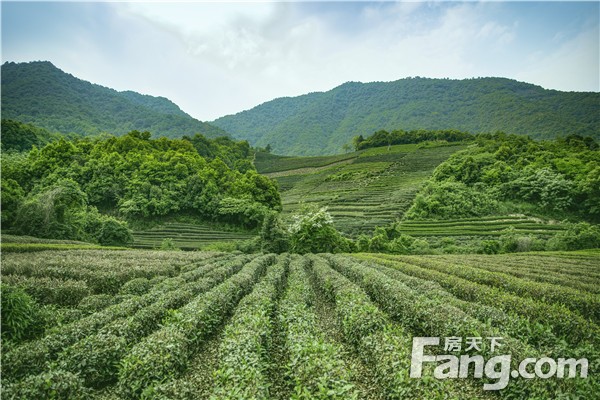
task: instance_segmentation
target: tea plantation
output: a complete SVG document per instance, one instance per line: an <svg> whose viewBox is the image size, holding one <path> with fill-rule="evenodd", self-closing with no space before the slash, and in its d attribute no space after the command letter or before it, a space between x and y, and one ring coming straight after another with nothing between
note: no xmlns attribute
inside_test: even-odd
<svg viewBox="0 0 600 400"><path fill-rule="evenodd" d="M391 399L592 398L600 392L598 356L600 349L600 259L598 251L523 253L516 255L405 256L374 254L339 255L244 255L239 253L84 250L3 253L2 395L6 399L336 399ZM413 336L502 338L501 354L511 354L513 370L523 358L588 358L589 377L539 379L511 378L505 389L497 391L483 391L484 378L433 379L432 368L425 367L422 380L409 377ZM483 346L479 353L486 359L498 354ZM5 315L7 302L12 302L11 314Z"/></svg>
<svg viewBox="0 0 600 400"><path fill-rule="evenodd" d="M420 187L431 174L436 167L454 153L468 146L464 144L424 147L413 144L368 149L348 154L328 157L283 157L260 153L256 161L258 171L276 179L280 187L284 213L290 213L296 210L304 203L313 203L327 207L334 219L337 229L348 235L355 236L361 233L371 233L376 226L387 225L402 217L411 204Z"/></svg>
<svg viewBox="0 0 600 400"><path fill-rule="evenodd" d="M243 231L236 232L217 229L209 226L184 223L168 223L145 230L134 231L133 236L134 240L133 247L140 248L153 249L160 248L165 239L171 239L175 247L185 250L197 249L209 245L222 242L232 242L250 239L254 236L250 233Z"/></svg>

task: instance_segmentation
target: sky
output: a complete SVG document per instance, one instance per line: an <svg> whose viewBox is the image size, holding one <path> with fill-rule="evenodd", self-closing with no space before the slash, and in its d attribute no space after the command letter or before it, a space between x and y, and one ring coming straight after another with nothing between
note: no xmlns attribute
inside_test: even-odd
<svg viewBox="0 0 600 400"><path fill-rule="evenodd" d="M329 90L347 81L392 81L411 76L459 79L490 76L505 77L563 91L600 91L599 36L600 2L474 2L259 2L185 2L175 3L145 2L1 2L2 62L50 61L59 68L79 78L119 90L132 90L145 94L167 97L195 118L206 121L245 110L275 98Z"/></svg>

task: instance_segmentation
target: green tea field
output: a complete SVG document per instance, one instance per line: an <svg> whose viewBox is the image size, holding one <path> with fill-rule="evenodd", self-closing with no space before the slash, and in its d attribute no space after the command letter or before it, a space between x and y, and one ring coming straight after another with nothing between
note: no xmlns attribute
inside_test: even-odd
<svg viewBox="0 0 600 400"><path fill-rule="evenodd" d="M349 235L355 236L361 233L371 233L376 226L383 226L400 219L411 204L415 195L424 181L428 178L436 167L454 153L465 148L466 145L423 147L413 144L369 149L343 155L328 157L282 157L259 153L256 162L257 170L277 180L281 191L284 214L297 210L304 203L312 203L327 207L334 219L336 228Z"/></svg>
<svg viewBox="0 0 600 400"><path fill-rule="evenodd" d="M133 231L134 240L133 247L151 249L160 248L161 244L164 239L172 239L174 245L179 248L186 250L198 249L204 246L225 241L232 242L250 239L254 235L244 232L234 232L215 229L204 225L200 225L184 223L168 223L142 231Z"/></svg>
<svg viewBox="0 0 600 400"><path fill-rule="evenodd" d="M599 368L600 330L600 255L599 251L528 253L496 255L403 256L376 254L245 255L239 253L84 250L2 253L3 302L14 301L2 331L2 394L4 399L495 399L592 398L600 392ZM435 362L425 363L421 378L410 377L413 337L483 338L484 346L469 351L486 359L502 354L509 355L512 373L523 359L589 359L589 376L568 378L563 369L546 379L513 373L500 390L483 390L483 385L495 383L500 379L469 376L434 379ZM498 338L500 345L495 350L485 345L489 338ZM444 355L445 348L432 346L427 353ZM23 292L36 301L24 303Z"/></svg>

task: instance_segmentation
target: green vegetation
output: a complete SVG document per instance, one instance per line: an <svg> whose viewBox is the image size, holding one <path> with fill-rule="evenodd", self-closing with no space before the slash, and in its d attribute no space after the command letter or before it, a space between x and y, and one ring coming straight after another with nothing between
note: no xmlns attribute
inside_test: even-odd
<svg viewBox="0 0 600 400"><path fill-rule="evenodd" d="M372 134L366 139L361 135L354 137L353 142L355 150L359 150L376 147L390 146L401 144L412 144L426 142L445 142L449 143L471 141L476 137L468 133L454 130L440 130L436 131L418 130L408 132L400 130L396 130L389 132L381 130Z"/></svg>
<svg viewBox="0 0 600 400"><path fill-rule="evenodd" d="M1 129L2 135L1 148L3 152L9 151L13 150L19 152L31 150L32 146L41 147L54 140L58 140L66 136L59 134L50 132L46 130L30 124L24 124L20 122L7 119L1 119ZM70 137L74 139L75 135L68 135Z"/></svg>
<svg viewBox="0 0 600 400"><path fill-rule="evenodd" d="M122 249L126 249L126 247L102 246L91 244L59 244L27 243L4 243L0 245L0 249L4 252L34 252L48 250L72 250L95 249L105 249L109 250Z"/></svg>
<svg viewBox="0 0 600 400"><path fill-rule="evenodd" d="M71 250L24 254L3 253L2 295L2 376L4 397L24 399L67 398L224 398L231 399L338 398L393 399L416 398L498 398L593 397L600 387L596 362L590 362L588 378L511 379L506 388L493 393L483 391L483 379L433 379L433 366L425 367L423 379L409 378L413 336L502 337L502 354L512 355L511 371L525 358L542 356L597 359L600 333L598 308L599 258L596 250L565 253L524 253L517 255L489 255L401 256L373 254L343 255L252 255L192 252ZM36 299L42 289L57 300L76 299L70 302L41 304ZM495 354L486 346L476 353L488 358ZM37 285L18 284L37 279Z"/></svg>
<svg viewBox="0 0 600 400"><path fill-rule="evenodd" d="M312 93L297 97L276 99L234 115L225 116L212 122L237 138L248 140L251 145L263 147L271 144L273 153L287 155L319 155L339 153L357 135L367 135L380 130L443 130L454 129L474 134L501 131L511 134L528 135L537 139L547 139L574 134L600 139L599 93L561 92L503 78L484 78L461 80L417 78L408 78L390 82L376 82L368 83L348 82L327 92Z"/></svg>
<svg viewBox="0 0 600 400"><path fill-rule="evenodd" d="M124 219L140 224L140 220L152 220L177 214L192 214L201 219L229 224L247 229L257 228L270 210L280 210L279 192L271 180L257 173L249 160L250 148L246 142L235 142L227 138L207 139L200 135L173 140L164 138L153 140L148 132L133 131L124 136L99 139L58 140L39 149L35 147L27 153L9 153L2 156L2 210L2 225L16 233L40 237L81 240L111 246L132 244L133 238Z"/></svg>
<svg viewBox="0 0 600 400"><path fill-rule="evenodd" d="M3 311L1 315L2 331L2 340L21 342L35 331L34 327L39 318L38 314L37 305L31 297L20 288L6 285L3 279L2 286L1 304Z"/></svg>
<svg viewBox="0 0 600 400"><path fill-rule="evenodd" d="M324 157L298 157L294 158L269 155L260 159L257 154L257 165L258 171L274 178L278 183L281 192L284 218L299 210L307 203L326 208L332 216L334 225L339 231L351 237L356 237L361 234L370 233L378 226L388 225L401 218L410 206L419 187L428 179L435 168L455 152L467 148L464 144L447 145L440 143L425 145L421 143L372 148L338 156Z"/></svg>
<svg viewBox="0 0 600 400"><path fill-rule="evenodd" d="M341 247L316 250L312 252L360 251L405 254L479 253L486 254L548 250L573 250L600 247L600 227L582 221L596 222L596 203L600 204L595 177L600 160L598 146L593 139L572 135L559 140L537 142L525 137L499 133L492 135L469 135L454 131L396 131L391 134L381 131L359 142L365 148L352 153L328 157L288 157L259 153L257 164L279 183L282 192L283 212L281 221L274 225L289 229L294 224L290 216L306 214L305 206L326 207L336 229L354 240ZM280 252L281 245L270 247L264 243L275 238L290 240L285 232L274 235L267 234L261 239L264 249ZM395 140L421 143L397 145L387 141L387 136ZM447 142L468 138L471 144ZM291 251L300 251L288 245L282 247Z"/></svg>
<svg viewBox="0 0 600 400"><path fill-rule="evenodd" d="M133 92L120 92L84 81L62 71L49 62L12 63L7 62L1 66L2 80L2 117L34 125L54 132L87 136L105 133L121 135L133 130L154 132L154 134L173 138L200 133L211 138L228 135L222 130L207 123L198 121L182 111L168 99L143 95Z"/></svg>
<svg viewBox="0 0 600 400"><path fill-rule="evenodd" d="M527 211L555 219L573 218L600 222L600 153L598 144L592 139L574 135L553 141L535 141L527 137L500 134L478 135L477 145L454 155L437 167L428 183L417 196L413 205L406 214L405 219L437 219L479 217L493 215L499 212L512 212Z"/></svg>
<svg viewBox="0 0 600 400"><path fill-rule="evenodd" d="M246 399L250 398L261 399L269 399L268 369L271 359L270 355L273 326L271 318L275 310L277 298L282 288L288 267L289 260L283 258L268 270L264 279L254 287L253 291L241 301L230 323L225 330L220 352L221 367L215 372L216 380L215 389L212 397L218 399L227 398Z"/></svg>
<svg viewBox="0 0 600 400"><path fill-rule="evenodd" d="M301 168L316 168L329 166L333 164L352 160L356 158L356 154L350 153L330 156L310 157L301 157L281 156L275 155L265 152L257 152L254 164L255 164L257 170L264 174L300 169Z"/></svg>
<svg viewBox="0 0 600 400"><path fill-rule="evenodd" d="M14 235L6 234L2 234L0 246L0 250L3 252L32 252L48 250L72 250L95 249L112 249L110 250L127 249L124 247L106 246L102 246L95 244L78 241L68 240L46 239L27 236Z"/></svg>
<svg viewBox="0 0 600 400"><path fill-rule="evenodd" d="M505 79L489 78L460 81L416 78L387 83L347 83L329 92L275 100L245 112L216 120L216 124L250 141L233 141L219 128L194 120L167 99L108 89L75 79L46 62L2 65L2 130L1 359L2 395L9 399L393 399L592 398L600 392L600 159L598 93L563 93ZM492 393L483 389L493 378L434 379L434 365L426 365L423 379L410 378L412 337L502 338L501 353L510 355L511 371L525 358L589 359L588 378L527 379L513 376L505 389ZM494 357L494 350L484 346L467 354Z"/></svg>
<svg viewBox="0 0 600 400"><path fill-rule="evenodd" d="M342 236L335 228L330 214L323 208L319 209L314 207L305 207L291 216L292 222L288 229L289 235L290 251L302 254L309 253L332 252L347 252L351 250L352 245L350 241Z"/></svg>
<svg viewBox="0 0 600 400"><path fill-rule="evenodd" d="M133 236L134 240L133 247L140 248L163 248L164 241L170 241L173 247L186 250L197 249L204 249L208 245L225 241L238 242L252 239L254 235L246 231L240 231L226 230L222 228L196 224L186 223L178 223L170 222L146 230L134 231Z"/></svg>

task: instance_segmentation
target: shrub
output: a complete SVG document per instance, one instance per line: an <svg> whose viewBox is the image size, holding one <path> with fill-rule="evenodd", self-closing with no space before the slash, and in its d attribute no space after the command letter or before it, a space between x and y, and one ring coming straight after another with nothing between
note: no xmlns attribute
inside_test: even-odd
<svg viewBox="0 0 600 400"><path fill-rule="evenodd" d="M82 222L80 214L85 208L87 197L76 182L70 179L65 179L47 187L36 187L23 201L17 212L15 223L15 230L21 234L58 239L78 239L82 237Z"/></svg>
<svg viewBox="0 0 600 400"><path fill-rule="evenodd" d="M135 278L125 283L121 288L119 292L121 294L141 295L146 293L150 288L153 284L146 278Z"/></svg>
<svg viewBox="0 0 600 400"><path fill-rule="evenodd" d="M363 234L358 237L358 238L356 242L357 251L362 252L367 252L369 249L369 244L370 240L368 236Z"/></svg>
<svg viewBox="0 0 600 400"><path fill-rule="evenodd" d="M2 213L1 214L1 221L4 228L9 228L14 221L17 208L24 196L24 192L20 185L13 179L3 179L0 182L2 195L1 204Z"/></svg>
<svg viewBox="0 0 600 400"><path fill-rule="evenodd" d="M236 243L235 249L243 253L249 254L254 253L260 252L261 250L261 242L259 237L242 241Z"/></svg>
<svg viewBox="0 0 600 400"><path fill-rule="evenodd" d="M1 290L1 314L2 338L8 340L19 341L27 337L38 316L38 307L34 300L20 288L16 288L6 285L2 285Z"/></svg>
<svg viewBox="0 0 600 400"><path fill-rule="evenodd" d="M58 361L59 367L67 371L76 372L78 377L82 378L87 386L98 387L108 384L113 383L117 377L114 366L118 364L124 352L127 348L126 338L110 334L99 334L87 337L70 347L59 356ZM86 368L87 365L93 365L93 368Z"/></svg>
<svg viewBox="0 0 600 400"><path fill-rule="evenodd" d="M260 250L264 252L281 254L289 250L289 238L287 233L276 213L271 212L266 215L262 225L259 238L260 244Z"/></svg>
<svg viewBox="0 0 600 400"><path fill-rule="evenodd" d="M387 247L389 250L388 243L388 237L382 234L377 234L372 237L368 242L368 251L371 252L382 252L386 250Z"/></svg>
<svg viewBox="0 0 600 400"><path fill-rule="evenodd" d="M544 250L545 246L544 241L532 235L518 235L516 230L512 226L502 232L504 233L500 237L500 252L518 252L539 251Z"/></svg>
<svg viewBox="0 0 600 400"><path fill-rule="evenodd" d="M231 241L218 241L216 242L212 242L201 246L200 250L205 251L232 252L236 250L237 250L237 245L235 242Z"/></svg>
<svg viewBox="0 0 600 400"><path fill-rule="evenodd" d="M25 400L53 399L76 400L82 400L89 399L91 394L89 390L84 387L83 380L76 375L62 370L51 370L41 374L30 376L23 380L11 385L10 384L3 388L3 398Z"/></svg>
<svg viewBox="0 0 600 400"><path fill-rule="evenodd" d="M304 206L300 211L292 216L292 221L288 228L290 236L290 252L303 254L308 253L326 253L347 252L351 249L349 240L345 238L335 229L331 215L327 212L326 208L319 208L315 206Z"/></svg>
<svg viewBox="0 0 600 400"><path fill-rule="evenodd" d="M480 245L478 251L478 253L487 254L496 254L500 252L500 248L501 248L500 244L501 243L496 240L483 240Z"/></svg>
<svg viewBox="0 0 600 400"><path fill-rule="evenodd" d="M104 217L97 238L99 244L106 246L127 246L133 244L133 237L129 228L128 227L126 222L120 221L112 217Z"/></svg>
<svg viewBox="0 0 600 400"><path fill-rule="evenodd" d="M423 239L414 239L410 247L410 252L413 254L427 254L431 252L431 249L428 241Z"/></svg>
<svg viewBox="0 0 600 400"><path fill-rule="evenodd" d="M96 208L88 205L87 195L82 191L78 183L70 179L62 179L48 186L39 185L24 199L16 214L15 227L17 233L44 238L82 240L95 242L108 246L128 246L134 241L126 222L117 219L113 217L100 214Z"/></svg>
<svg viewBox="0 0 600 400"><path fill-rule="evenodd" d="M164 239L163 239L160 246L160 250L170 251L174 251L181 250L177 247L176 246L174 240L171 238L166 238Z"/></svg>
<svg viewBox="0 0 600 400"><path fill-rule="evenodd" d="M404 216L408 219L464 218L481 216L493 214L498 208L498 202L488 193L482 189L478 189L470 187L461 182L445 181L447 182L437 182L429 181L416 197L411 207Z"/></svg>
<svg viewBox="0 0 600 400"><path fill-rule="evenodd" d="M394 239L388 244L387 249L390 253L401 254L406 254L410 253L415 240L414 238L410 236L405 234L401 234L400 236Z"/></svg>
<svg viewBox="0 0 600 400"><path fill-rule="evenodd" d="M558 234L547 242L546 248L549 250L575 250L595 248L600 248L600 229L598 226L583 222L576 224L571 224L567 230Z"/></svg>
<svg viewBox="0 0 600 400"><path fill-rule="evenodd" d="M28 294L41 304L56 304L68 306L76 306L79 301L90 294L90 290L85 281L69 279L64 280L55 278L45 277L31 277L20 275L6 275L2 280L12 286L21 288Z"/></svg>
<svg viewBox="0 0 600 400"><path fill-rule="evenodd" d="M97 294L88 296L81 300L78 305L78 309L85 313L91 314L95 312L99 311L111 305L115 302L114 296L106 294Z"/></svg>
<svg viewBox="0 0 600 400"><path fill-rule="evenodd" d="M265 205L248 199L240 199L227 197L221 200L217 211L220 218L224 221L244 226L248 228L254 228L260 226L266 215L268 214L269 210Z"/></svg>
<svg viewBox="0 0 600 400"><path fill-rule="evenodd" d="M562 174L555 172L548 168L543 168L532 172L528 171L524 171L524 176L512 182L517 197L536 204L542 208L551 211L562 211L567 209L573 202L573 198L575 191L575 183L565 178Z"/></svg>

